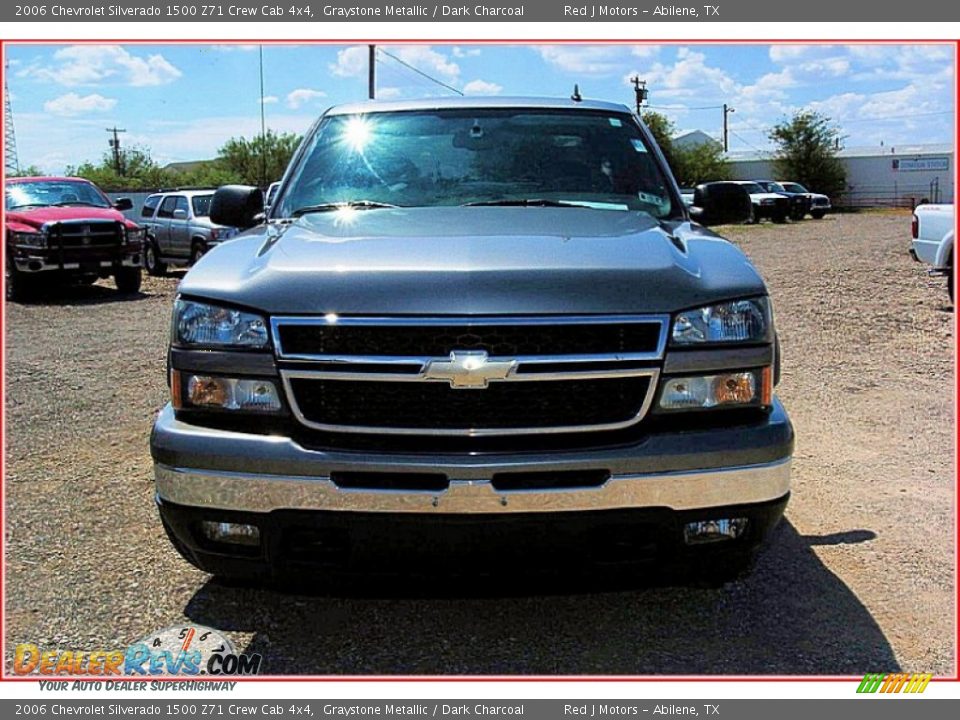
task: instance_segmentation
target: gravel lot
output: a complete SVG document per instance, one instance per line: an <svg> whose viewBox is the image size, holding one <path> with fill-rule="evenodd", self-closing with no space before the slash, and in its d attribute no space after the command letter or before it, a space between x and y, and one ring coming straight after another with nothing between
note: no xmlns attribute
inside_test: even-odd
<svg viewBox="0 0 960 720"><path fill-rule="evenodd" d="M941 279L931 279L908 257L909 214L869 213L794 224L731 228L729 234L761 268L774 298L785 360L781 394L798 431L793 498L782 524L751 578L716 590L662 587L624 588L517 586L510 581L470 588L435 585L328 596L284 595L272 591L224 587L183 562L169 546L155 513L148 437L152 415L165 403L164 360L170 309L178 278L147 279L141 297L118 302L109 283L64 292L39 305L7 304L6 660L20 642L79 649L120 648L149 632L187 619L225 631L240 649L262 653L269 674L487 674L857 674L898 670L953 675L955 664L955 497L953 447L953 313Z"/></svg>

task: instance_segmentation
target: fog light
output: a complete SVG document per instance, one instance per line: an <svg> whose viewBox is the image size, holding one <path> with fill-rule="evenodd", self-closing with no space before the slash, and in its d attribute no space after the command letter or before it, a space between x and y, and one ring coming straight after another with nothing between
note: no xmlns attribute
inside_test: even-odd
<svg viewBox="0 0 960 720"><path fill-rule="evenodd" d="M191 375L187 382L186 400L190 406L224 409L272 412L279 411L282 407L275 384L269 380L241 379Z"/></svg>
<svg viewBox="0 0 960 720"><path fill-rule="evenodd" d="M757 377L755 371L739 372L705 376L679 377L669 379L665 382L660 398L659 407L665 410L698 409L722 406L755 404L760 398Z"/></svg>
<svg viewBox="0 0 960 720"><path fill-rule="evenodd" d="M259 529L253 525L237 523L206 521L202 521L201 526L203 534L210 540L215 542L226 543L248 546L258 546L260 542L260 536Z"/></svg>
<svg viewBox="0 0 960 720"><path fill-rule="evenodd" d="M746 529L748 522L746 518L726 518L722 519L714 519L688 523L684 527L684 542L689 545L715 542L735 539L741 536Z"/></svg>

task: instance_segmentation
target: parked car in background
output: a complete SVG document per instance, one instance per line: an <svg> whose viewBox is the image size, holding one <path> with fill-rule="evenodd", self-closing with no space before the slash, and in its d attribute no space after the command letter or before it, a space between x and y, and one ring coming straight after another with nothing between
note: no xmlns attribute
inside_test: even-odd
<svg viewBox="0 0 960 720"><path fill-rule="evenodd" d="M192 265L214 246L235 236L238 232L236 228L216 224L210 220L209 211L214 189L199 190L192 189L161 192L146 197L139 217L146 230L144 253L144 267L150 275L163 275L167 270L168 265Z"/></svg>
<svg viewBox="0 0 960 720"><path fill-rule="evenodd" d="M767 180L757 180L757 184L761 186L765 191L782 195L790 200L790 208L789 217L793 220L801 220L810 212L812 204L812 199L811 194L804 192L793 192L786 189L782 184L775 181Z"/></svg>
<svg viewBox="0 0 960 720"><path fill-rule="evenodd" d="M693 188L680 188L681 198L684 204L688 207L692 206L694 201L695 189Z"/></svg>
<svg viewBox="0 0 960 720"><path fill-rule="evenodd" d="M744 187L750 195L753 209L753 222L759 222L763 219L769 219L777 223L785 223L790 213L790 202L788 198L778 193L768 192L755 181L731 181Z"/></svg>
<svg viewBox="0 0 960 720"><path fill-rule="evenodd" d="M794 193L804 193L810 196L811 204L809 212L814 219L822 219L832 208L831 200L827 195L811 192L802 185L798 183L787 181L777 181L787 192Z"/></svg>
<svg viewBox="0 0 960 720"><path fill-rule="evenodd" d="M24 177L7 179L5 183L5 264L6 296L7 300L20 300L53 285L72 283L93 283L99 278L113 277L118 290L123 293L137 292L141 285L141 258L143 231L137 224L125 218L121 211L133 208L130 199L122 198L113 203L95 184L81 178L69 177Z"/></svg>
<svg viewBox="0 0 960 720"><path fill-rule="evenodd" d="M946 275L948 292L952 301L954 297L953 261L954 257L955 216L955 206L951 204L921 204L914 210L911 229L912 241L910 252L914 259L930 266L929 274L934 275Z"/></svg>

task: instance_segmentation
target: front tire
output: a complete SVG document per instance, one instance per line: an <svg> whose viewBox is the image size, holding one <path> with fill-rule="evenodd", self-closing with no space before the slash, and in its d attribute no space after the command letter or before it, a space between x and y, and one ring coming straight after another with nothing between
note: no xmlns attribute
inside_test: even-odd
<svg viewBox="0 0 960 720"><path fill-rule="evenodd" d="M142 273L139 267L133 268L122 268L116 271L114 278L118 292L122 294L132 294L136 293L140 290L142 282Z"/></svg>
<svg viewBox="0 0 960 720"><path fill-rule="evenodd" d="M36 286L33 278L29 277L26 273L21 272L16 268L15 263L10 255L8 250L5 266L5 296L7 301L20 302L29 299L33 296Z"/></svg>
<svg viewBox="0 0 960 720"><path fill-rule="evenodd" d="M205 243L201 241L195 241L192 246L190 260L190 264L193 265L197 263L209 250L209 249Z"/></svg>
<svg viewBox="0 0 960 720"><path fill-rule="evenodd" d="M149 275L157 277L165 275L168 267L166 263L161 262L159 258L159 251L155 242L149 240L144 251L144 267Z"/></svg>
<svg viewBox="0 0 960 720"><path fill-rule="evenodd" d="M822 219L825 215L825 211L819 210L815 210L817 211L811 211L811 215L813 219L818 220Z"/></svg>

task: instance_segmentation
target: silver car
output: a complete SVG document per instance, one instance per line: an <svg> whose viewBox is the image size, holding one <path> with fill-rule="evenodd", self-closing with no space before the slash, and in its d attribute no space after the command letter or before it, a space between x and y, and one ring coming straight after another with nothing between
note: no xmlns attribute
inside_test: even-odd
<svg viewBox="0 0 960 720"><path fill-rule="evenodd" d="M159 276L165 273L169 265L192 265L214 246L235 236L238 232L237 228L215 224L210 220L209 211L214 190L182 190L157 193L147 197L141 210L139 222L146 230L144 257L144 267L150 275Z"/></svg>

